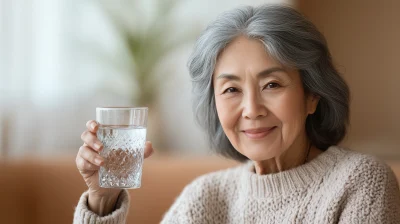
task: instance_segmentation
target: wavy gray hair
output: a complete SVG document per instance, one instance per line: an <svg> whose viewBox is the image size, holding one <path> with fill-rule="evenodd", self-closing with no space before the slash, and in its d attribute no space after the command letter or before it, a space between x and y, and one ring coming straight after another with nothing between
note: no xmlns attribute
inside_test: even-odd
<svg viewBox="0 0 400 224"><path fill-rule="evenodd" d="M306 128L307 136L316 147L325 150L332 145L338 144L345 137L349 118L349 88L334 66L324 37L313 24L297 11L287 6L277 5L265 5L257 7L245 6L224 13L208 26L196 42L193 52L188 61L188 67L192 79L194 99L193 109L197 123L206 130L210 146L222 155L242 162L249 159L238 152L232 145L223 131L217 114L213 89L212 76L219 53L235 38L242 35L262 41L268 54L286 66L298 69L300 73L304 89L307 94L314 94L320 97L316 112L306 118Z"/></svg>

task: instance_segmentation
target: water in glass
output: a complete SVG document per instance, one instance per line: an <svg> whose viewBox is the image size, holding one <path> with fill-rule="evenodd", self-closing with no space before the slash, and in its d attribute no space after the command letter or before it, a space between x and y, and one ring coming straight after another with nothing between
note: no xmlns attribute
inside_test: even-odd
<svg viewBox="0 0 400 224"><path fill-rule="evenodd" d="M101 125L97 132L97 136L104 146L100 154L105 160L104 165L100 167L99 174L99 182L101 187L108 188L140 188L141 182L142 166L144 154L144 149L146 137L146 128L138 126L109 126Z"/></svg>

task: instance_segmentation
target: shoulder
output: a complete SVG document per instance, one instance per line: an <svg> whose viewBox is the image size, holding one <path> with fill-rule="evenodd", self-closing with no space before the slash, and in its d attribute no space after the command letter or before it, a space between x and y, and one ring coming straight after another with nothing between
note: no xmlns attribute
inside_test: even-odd
<svg viewBox="0 0 400 224"><path fill-rule="evenodd" d="M340 150L342 152L342 156L338 159L336 169L342 170L342 174L347 174L355 180L360 179L369 179L372 177L382 177L380 178L388 177L394 175L392 170L389 165L386 164L383 160L372 155L367 154L351 150L346 148L336 147L336 150Z"/></svg>
<svg viewBox="0 0 400 224"><path fill-rule="evenodd" d="M200 176L193 180L192 182L185 186L182 192L165 215L162 223L171 223L176 221L180 223L190 223L196 220L200 220L199 218L206 214L210 213L216 203L223 201L226 199L230 192L234 192L235 186L237 184L231 184L237 180L237 178L240 166L213 172Z"/></svg>
<svg viewBox="0 0 400 224"><path fill-rule="evenodd" d="M339 157L335 167L332 171L332 175L337 180L342 183L342 188L349 193L363 192L363 197L387 194L388 191L394 192L399 191L397 179L392 169L383 160L372 155L337 147L342 153L342 157Z"/></svg>
<svg viewBox="0 0 400 224"><path fill-rule="evenodd" d="M234 167L205 174L198 177L191 182L187 185L186 185L181 194L181 197L191 200L196 201L206 201L220 199L228 194L230 194L236 190L239 179L239 173L243 165L239 165Z"/></svg>
<svg viewBox="0 0 400 224"><path fill-rule="evenodd" d="M345 151L342 158L337 162L337 166L334 171L336 181L341 183L340 190L341 188L343 193L341 220L345 220L350 217L353 220L369 220L362 223L390 223L394 220L398 220L400 212L400 192L398 182L394 173L390 167L382 160L374 156L354 151Z"/></svg>

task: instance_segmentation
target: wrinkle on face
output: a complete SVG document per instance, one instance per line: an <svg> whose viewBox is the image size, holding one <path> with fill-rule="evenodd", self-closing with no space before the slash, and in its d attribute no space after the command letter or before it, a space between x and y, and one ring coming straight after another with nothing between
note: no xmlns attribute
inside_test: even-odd
<svg viewBox="0 0 400 224"><path fill-rule="evenodd" d="M224 132L236 150L255 162L255 168L261 172L278 172L299 164L303 159L309 141L305 131L305 121L310 111L315 111L318 101L312 97L307 96L304 92L302 81L298 70L285 67L266 52L263 44L258 40L240 36L231 42L218 57L213 76L213 85L218 116ZM262 139L251 139L243 132L248 129L260 128L261 127L276 127L273 131Z"/></svg>

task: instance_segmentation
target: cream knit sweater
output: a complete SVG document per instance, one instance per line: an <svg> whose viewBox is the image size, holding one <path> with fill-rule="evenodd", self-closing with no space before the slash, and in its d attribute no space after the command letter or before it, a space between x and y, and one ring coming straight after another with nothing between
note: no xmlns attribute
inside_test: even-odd
<svg viewBox="0 0 400 224"><path fill-rule="evenodd" d="M318 224L333 223L400 223L400 195L399 186L392 170L383 162L373 157L335 146L333 146L306 164L280 173L264 175L258 175L253 172L253 163L250 161L240 166L212 173L199 177L186 187L163 218L162 223L242 223L246 224L257 223L314 223ZM87 193L82 194L74 215L74 223L125 223L129 205L129 196L126 190L120 195L115 212L102 218L87 209ZM135 219L129 221L135 224Z"/></svg>

